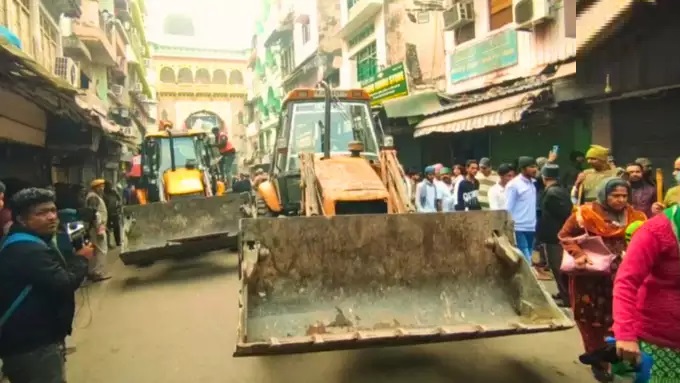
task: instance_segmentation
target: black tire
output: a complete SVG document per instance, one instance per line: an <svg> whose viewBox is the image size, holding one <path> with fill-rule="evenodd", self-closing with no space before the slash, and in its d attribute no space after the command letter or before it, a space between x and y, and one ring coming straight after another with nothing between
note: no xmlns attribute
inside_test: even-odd
<svg viewBox="0 0 680 383"><path fill-rule="evenodd" d="M255 205L256 217L273 217L276 215L267 207L266 203L262 197L258 194L256 194L255 199Z"/></svg>

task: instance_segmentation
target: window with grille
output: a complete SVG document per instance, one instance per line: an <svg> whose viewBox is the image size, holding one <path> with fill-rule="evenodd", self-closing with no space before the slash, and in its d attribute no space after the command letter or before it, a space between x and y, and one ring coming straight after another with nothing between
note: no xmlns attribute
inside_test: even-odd
<svg viewBox="0 0 680 383"><path fill-rule="evenodd" d="M498 29L504 26L513 22L512 5L512 0L489 0L490 28L491 31Z"/></svg>
<svg viewBox="0 0 680 383"><path fill-rule="evenodd" d="M311 30L309 24L303 24L302 27L302 40L303 44L305 44L311 40Z"/></svg>
<svg viewBox="0 0 680 383"><path fill-rule="evenodd" d="M42 55L36 59L53 74L57 51L57 42L59 38L59 31L56 24L46 12L41 9L40 14L40 21L42 52L35 52Z"/></svg>
<svg viewBox="0 0 680 383"><path fill-rule="evenodd" d="M281 70L283 77L291 72L292 72L295 67L294 58L294 53L293 46L291 45L287 47L281 49Z"/></svg>
<svg viewBox="0 0 680 383"><path fill-rule="evenodd" d="M362 49L355 55L357 75L357 81L361 83L369 79L373 76L377 74L378 68L376 48L376 42L373 42Z"/></svg>

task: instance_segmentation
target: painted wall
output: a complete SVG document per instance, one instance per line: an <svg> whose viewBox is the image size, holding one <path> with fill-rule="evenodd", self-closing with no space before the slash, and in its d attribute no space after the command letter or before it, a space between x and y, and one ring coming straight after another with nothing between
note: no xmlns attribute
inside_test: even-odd
<svg viewBox="0 0 680 383"><path fill-rule="evenodd" d="M385 10L385 20L386 43L387 65L392 65L406 60L407 44L413 44L416 48L419 66L423 83L435 82L439 79L443 79L445 71L445 46L443 24L443 20L439 12L428 12L429 22L421 24L415 23L409 20L407 10L412 7L411 2L406 0L389 1L389 4Z"/></svg>
<svg viewBox="0 0 680 383"><path fill-rule="evenodd" d="M316 0L297 0L294 6L296 14L309 16L310 40L303 44L303 24L295 22L293 35L294 51L294 59L296 67L300 65L312 55L315 53L319 45L319 27Z"/></svg>
<svg viewBox="0 0 680 383"><path fill-rule="evenodd" d="M373 20L374 26L374 33L364 39L358 44L350 48L345 39L342 43L342 65L340 69L340 88L348 88L357 87L360 85L357 80L356 69L356 62L353 58L359 51L368 45L375 42L376 46L377 61L379 66L388 66L385 26L384 12L380 11ZM346 2L341 8L346 10Z"/></svg>

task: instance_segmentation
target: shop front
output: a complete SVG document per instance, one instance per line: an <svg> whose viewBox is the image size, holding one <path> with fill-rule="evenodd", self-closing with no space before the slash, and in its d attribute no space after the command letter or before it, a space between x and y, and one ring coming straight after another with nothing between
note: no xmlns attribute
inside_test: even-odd
<svg viewBox="0 0 680 383"><path fill-rule="evenodd" d="M680 15L680 2L669 0L659 0L655 2L629 1L600 1L598 7L610 7L615 23L603 24L591 30L598 32L582 36L579 28L578 72L574 78L560 85L556 90L557 97L562 100L576 100L587 105L592 111L593 138L595 143L611 146L617 164L624 165L640 157L647 157L664 171L666 184L670 184L673 163L680 153L676 144L678 133L677 127L680 120L680 70L680 51L675 49L680 29L677 19ZM597 6L579 15L579 23L597 18Z"/></svg>

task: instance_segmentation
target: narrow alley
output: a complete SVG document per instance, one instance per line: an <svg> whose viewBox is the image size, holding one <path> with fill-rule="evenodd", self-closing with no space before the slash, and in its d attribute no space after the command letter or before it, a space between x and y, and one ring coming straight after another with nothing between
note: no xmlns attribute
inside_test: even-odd
<svg viewBox="0 0 680 383"><path fill-rule="evenodd" d="M587 381L590 371L577 362L577 355L582 351L577 330L563 332L423 346L321 353L262 358L232 358L237 327L237 293L239 286L236 255L229 253L213 253L203 257L155 265L143 269L127 268L117 261L112 271L115 277L104 285L91 287L81 296L75 332L68 345L77 347L67 361L69 383L161 383L190 382L221 383L225 382L266 383L308 382L341 383L387 382L396 383L417 381L458 383L493 382L551 383Z"/></svg>

